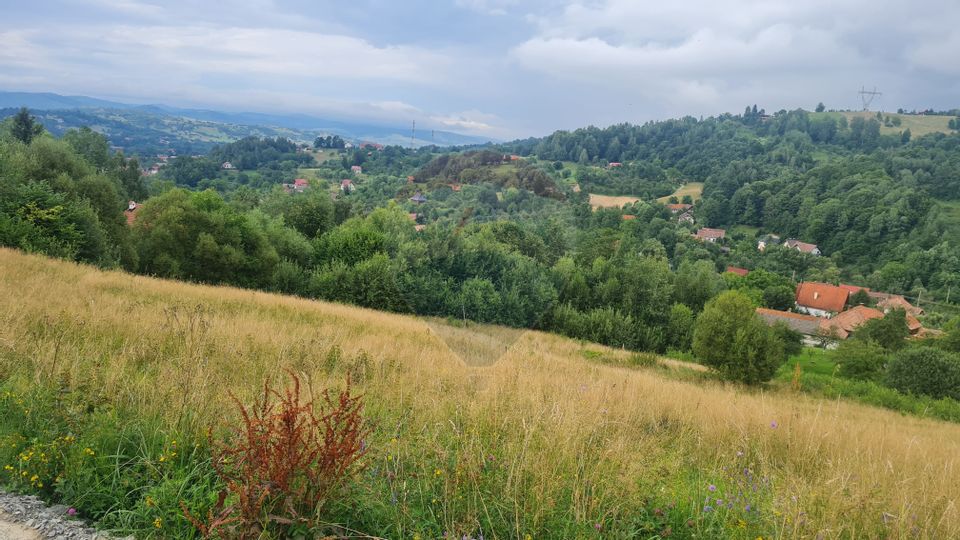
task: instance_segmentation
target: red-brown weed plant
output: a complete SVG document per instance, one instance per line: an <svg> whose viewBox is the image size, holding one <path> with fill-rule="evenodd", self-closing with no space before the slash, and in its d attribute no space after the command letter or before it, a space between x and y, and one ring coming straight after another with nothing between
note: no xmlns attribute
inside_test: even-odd
<svg viewBox="0 0 960 540"><path fill-rule="evenodd" d="M281 534L292 528L300 530L313 528L320 513L351 473L354 465L366 452L365 440L371 430L362 415L362 395L351 395L349 377L345 388L334 395L328 389L324 393L318 417L313 400L303 401L300 378L290 371L292 382L283 392L278 392L265 382L262 399L247 409L232 393L231 397L240 411L242 422L231 439L217 443L211 441L213 467L225 486L204 522L192 515L182 502L181 507L185 515L204 537L257 538L266 530Z"/></svg>

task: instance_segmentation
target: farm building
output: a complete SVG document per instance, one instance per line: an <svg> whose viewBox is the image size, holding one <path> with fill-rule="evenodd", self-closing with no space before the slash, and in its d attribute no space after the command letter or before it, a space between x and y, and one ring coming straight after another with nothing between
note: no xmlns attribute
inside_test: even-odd
<svg viewBox="0 0 960 540"><path fill-rule="evenodd" d="M924 314L924 310L920 307L914 306L901 295L873 292L868 290L868 295L872 298L877 301L877 307L886 313L894 309L903 309L909 315L916 317Z"/></svg>
<svg viewBox="0 0 960 540"><path fill-rule="evenodd" d="M749 270L744 268L733 266L727 266L725 272L732 273L741 276L745 276L749 274Z"/></svg>
<svg viewBox="0 0 960 540"><path fill-rule="evenodd" d="M822 319L811 315L782 311L764 308L756 308L756 312L766 324L772 326L780 323L797 332L804 336L803 340L806 345L813 346L819 345L819 340L815 339L821 335L821 323Z"/></svg>
<svg viewBox="0 0 960 540"><path fill-rule="evenodd" d="M799 311L816 316L829 318L844 310L849 294L847 290L830 284L814 282L803 282L798 285L796 292L796 305Z"/></svg>
<svg viewBox="0 0 960 540"><path fill-rule="evenodd" d="M672 214L676 214L678 213L685 212L693 208L692 204L679 203L677 204L668 204L666 205Z"/></svg>
<svg viewBox="0 0 960 540"><path fill-rule="evenodd" d="M348 194L353 191L354 185L352 181L348 179L343 179L340 184L340 190Z"/></svg>

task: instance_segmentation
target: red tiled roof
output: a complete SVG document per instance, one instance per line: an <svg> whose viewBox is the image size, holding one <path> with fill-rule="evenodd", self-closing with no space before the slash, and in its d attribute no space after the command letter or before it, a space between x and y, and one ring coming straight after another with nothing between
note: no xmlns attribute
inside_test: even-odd
<svg viewBox="0 0 960 540"><path fill-rule="evenodd" d="M799 283L796 292L796 301L798 305L805 307L817 309L825 311L838 312L842 311L849 295L848 291L836 286L824 283L810 282Z"/></svg>
<svg viewBox="0 0 960 540"><path fill-rule="evenodd" d="M843 329L846 333L851 333L870 319L884 318L884 314L878 310L861 305L856 306L837 315L830 320L831 326Z"/></svg>
<svg viewBox="0 0 960 540"><path fill-rule="evenodd" d="M725 238L725 230L721 229L702 228L697 231L695 236L700 239L717 238Z"/></svg>
<svg viewBox="0 0 960 540"><path fill-rule="evenodd" d="M807 335L814 335L819 333L821 319L817 317L809 315L775 310L763 308L756 308L756 313L769 325L780 323L786 324L789 328Z"/></svg>
<svg viewBox="0 0 960 540"><path fill-rule="evenodd" d="M870 292L870 288L853 285L843 284L839 284L838 286L843 289L848 291L851 295L863 290L868 293Z"/></svg>
<svg viewBox="0 0 960 540"><path fill-rule="evenodd" d="M725 271L731 273L742 276L749 274L749 270L743 268L732 266L728 266Z"/></svg>
<svg viewBox="0 0 960 540"><path fill-rule="evenodd" d="M783 244L788 248L796 249L801 252L806 253L811 253L818 249L817 245L800 241L795 239L789 239Z"/></svg>
<svg viewBox="0 0 960 540"><path fill-rule="evenodd" d="M625 214L621 216L623 220L635 220L637 216L633 215Z"/></svg>
<svg viewBox="0 0 960 540"><path fill-rule="evenodd" d="M694 206L691 204L679 203L677 204L666 204L667 207L671 212L676 213L682 211L686 211Z"/></svg>

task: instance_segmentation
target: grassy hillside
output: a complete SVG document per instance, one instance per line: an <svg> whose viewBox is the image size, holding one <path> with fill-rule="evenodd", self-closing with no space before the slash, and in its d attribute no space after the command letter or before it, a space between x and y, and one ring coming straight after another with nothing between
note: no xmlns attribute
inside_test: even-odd
<svg viewBox="0 0 960 540"><path fill-rule="evenodd" d="M367 416L375 423L364 470L334 507L336 521L367 534L391 538L572 538L674 537L721 538L954 538L960 536L960 425L920 419L839 401L820 401L787 392L749 391L719 384L686 382L663 376L661 367L631 368L628 354L536 332L520 333L508 348L497 329L451 329L441 322L231 288L197 286L127 275L0 249L0 406L22 414L0 414L0 460L15 460L25 441L21 431L61 421L75 427L95 417L100 427L117 418L150 423L155 431L137 431L136 441L161 441L163 455L145 442L124 446L119 435L93 429L72 432L83 452L55 479L37 479L60 487L46 493L91 515L98 495L114 484L124 494L107 523L142 536L177 536L190 529L175 506L207 485L196 479L205 462L170 451L204 439L205 429L237 419L228 392L249 404L265 380L283 382L282 369L300 372L313 390L342 385L348 372L365 395ZM113 474L94 481L78 473L90 459L112 468L122 453L129 462L146 463L142 479ZM500 360L487 368L468 367L456 352L485 347L507 348ZM46 387L57 403L44 409L23 402ZM184 468L168 469L171 454Z"/></svg>
<svg viewBox="0 0 960 540"><path fill-rule="evenodd" d="M900 126L887 127L881 123L880 134L895 134L910 129L912 136L916 137L932 133L953 133L948 127L948 122L953 117L947 116L923 115L909 115L883 112L884 117L899 118L901 122ZM853 111L849 112L839 112L809 113L812 119L822 115L827 115L835 117L843 116L849 121L855 117L861 117L865 119L876 118L876 111Z"/></svg>
<svg viewBox="0 0 960 540"><path fill-rule="evenodd" d="M657 201L666 204L671 196L675 196L678 200L682 200L683 196L689 195L696 202L701 200L704 186L704 182L689 182L679 187L675 192L668 196L660 197Z"/></svg>

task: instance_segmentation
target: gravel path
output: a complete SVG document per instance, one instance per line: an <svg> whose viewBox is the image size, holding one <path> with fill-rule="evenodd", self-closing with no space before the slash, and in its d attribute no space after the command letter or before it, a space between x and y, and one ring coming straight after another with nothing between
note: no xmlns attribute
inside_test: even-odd
<svg viewBox="0 0 960 540"><path fill-rule="evenodd" d="M109 536L94 530L81 521L67 517L68 508L62 505L47 506L37 497L0 492L0 540L110 540Z"/></svg>

